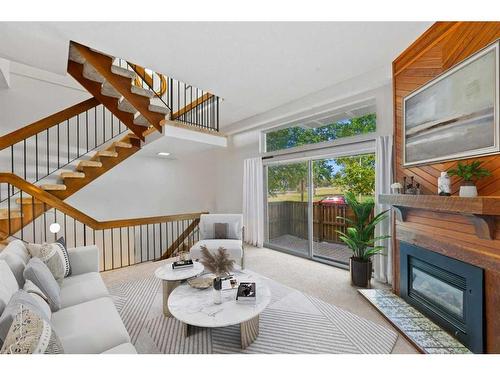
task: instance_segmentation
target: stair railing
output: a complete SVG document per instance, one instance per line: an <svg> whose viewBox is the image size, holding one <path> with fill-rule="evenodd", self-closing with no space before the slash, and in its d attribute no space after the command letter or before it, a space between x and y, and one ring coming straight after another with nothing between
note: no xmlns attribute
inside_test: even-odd
<svg viewBox="0 0 500 375"><path fill-rule="evenodd" d="M133 83L140 87L153 92L157 103L169 109L171 113L170 118L172 120L181 122L185 124L202 128L212 131L219 132L219 110L220 98L206 91L164 75L147 69L122 59L116 59L114 63L121 67L136 72L137 78Z"/></svg>
<svg viewBox="0 0 500 375"><path fill-rule="evenodd" d="M3 203L3 215L0 219L0 239L15 238L31 243L38 243L54 241L63 236L68 247L95 245L100 249L100 270L105 271L160 259L166 250L176 248L182 243L190 246L199 239L198 223L200 216L204 212L103 221L98 221L47 192L11 173L0 173L0 186L6 190L17 189L23 197L29 196L28 202L23 203L20 214L15 214L17 210L9 199ZM52 233L50 229L53 223L59 224L60 230L56 233ZM23 226L23 220L28 224Z"/></svg>
<svg viewBox="0 0 500 375"><path fill-rule="evenodd" d="M22 177L27 181L35 183L51 175L100 147L128 130L115 116L95 99L91 98L10 133L0 137L0 170L9 171ZM13 187L10 191L0 190L0 203L18 193Z"/></svg>

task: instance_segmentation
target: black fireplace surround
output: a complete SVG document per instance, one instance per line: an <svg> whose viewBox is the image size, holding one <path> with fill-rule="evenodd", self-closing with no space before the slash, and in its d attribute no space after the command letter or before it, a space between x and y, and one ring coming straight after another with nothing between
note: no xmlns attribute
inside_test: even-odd
<svg viewBox="0 0 500 375"><path fill-rule="evenodd" d="M401 241L400 246L400 296L455 337L474 353L484 353L483 320L483 269Z"/></svg>

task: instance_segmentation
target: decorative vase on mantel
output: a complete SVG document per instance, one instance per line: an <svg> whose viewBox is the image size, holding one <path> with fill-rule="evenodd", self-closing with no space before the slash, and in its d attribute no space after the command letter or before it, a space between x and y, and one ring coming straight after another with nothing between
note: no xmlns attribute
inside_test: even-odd
<svg viewBox="0 0 500 375"><path fill-rule="evenodd" d="M446 171L442 172L439 178L438 179L438 195L443 196L450 196L451 194L451 180L447 172Z"/></svg>

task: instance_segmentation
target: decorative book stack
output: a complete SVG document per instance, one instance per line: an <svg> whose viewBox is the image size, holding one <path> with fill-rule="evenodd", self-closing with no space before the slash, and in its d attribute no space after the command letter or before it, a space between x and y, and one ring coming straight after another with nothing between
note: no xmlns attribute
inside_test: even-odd
<svg viewBox="0 0 500 375"><path fill-rule="evenodd" d="M242 282L238 287L236 298L237 303L246 303L251 304L256 302L256 286L255 282Z"/></svg>
<svg viewBox="0 0 500 375"><path fill-rule="evenodd" d="M174 270L190 268L194 266L194 264L192 260L191 259L189 260L184 260L176 261L172 263L172 269Z"/></svg>

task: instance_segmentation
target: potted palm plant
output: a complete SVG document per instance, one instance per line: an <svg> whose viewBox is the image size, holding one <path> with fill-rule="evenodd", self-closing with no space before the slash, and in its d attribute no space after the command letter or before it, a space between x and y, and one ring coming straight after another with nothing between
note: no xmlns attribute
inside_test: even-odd
<svg viewBox="0 0 500 375"><path fill-rule="evenodd" d="M387 235L375 237L374 232L376 225L387 218L387 210L380 213L372 218L371 216L375 203L372 197L362 200L358 200L353 192L349 192L345 194L347 204L350 206L354 214L354 219L344 218L349 225L346 232L337 231L341 240L346 244L353 253L353 255L350 259L350 265L351 281L352 285L360 287L369 287L372 273L372 263L371 258L376 254L384 250L384 247L375 245L376 241L386 239L391 237Z"/></svg>
<svg viewBox="0 0 500 375"><path fill-rule="evenodd" d="M448 170L448 174L451 176L457 176L463 179L460 187L459 196L462 197L475 197L478 195L477 188L474 182L481 178L486 177L491 175L490 171L486 169L481 167L482 162L478 161L474 161L469 164L463 164L459 162L456 168Z"/></svg>

